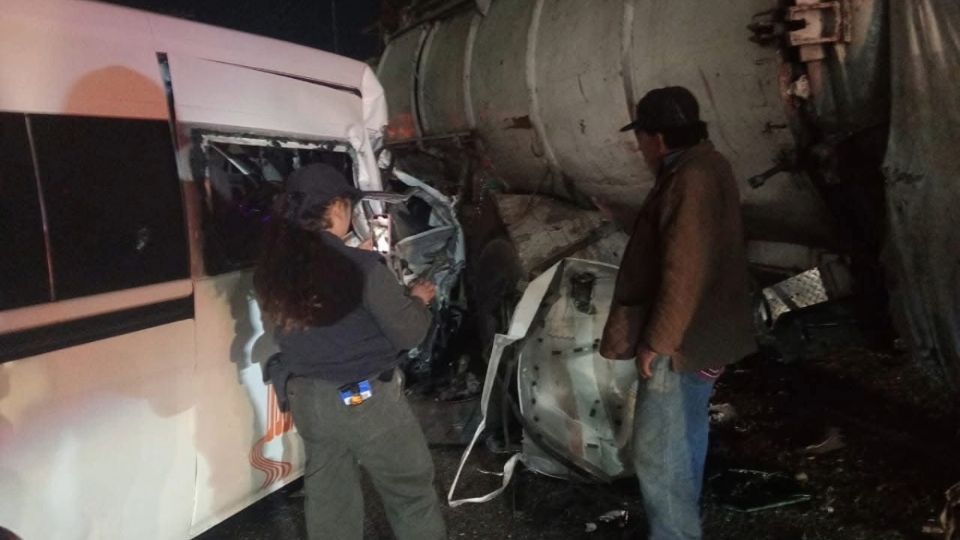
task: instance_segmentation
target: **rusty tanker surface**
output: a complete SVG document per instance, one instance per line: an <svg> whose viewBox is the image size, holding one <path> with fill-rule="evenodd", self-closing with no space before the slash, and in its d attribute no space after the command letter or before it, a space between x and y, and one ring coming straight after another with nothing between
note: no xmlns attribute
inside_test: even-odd
<svg viewBox="0 0 960 540"><path fill-rule="evenodd" d="M910 349L916 364L948 395L960 386L960 184L960 170L949 143L960 139L960 5L945 2L870 0L750 0L722 3L631 0L494 0L415 3L409 23L392 36L377 68L389 105L388 149L407 171L458 193L468 249L467 276L482 339L492 350L491 365L502 362L516 372L526 465L547 474L607 479L629 473L622 431L635 395L635 374L610 368L593 346L609 302L608 279L628 237L601 219L590 200L595 198L638 207L653 184L632 133L620 133L638 99L652 88L682 84L696 95L713 144L729 159L740 184L748 251L754 281L756 334L762 350L787 360L799 360L850 345Z"/></svg>

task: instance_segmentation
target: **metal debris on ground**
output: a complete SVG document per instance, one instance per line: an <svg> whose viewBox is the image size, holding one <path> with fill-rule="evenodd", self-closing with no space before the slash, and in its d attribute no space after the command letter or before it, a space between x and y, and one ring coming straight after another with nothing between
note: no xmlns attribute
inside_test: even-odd
<svg viewBox="0 0 960 540"><path fill-rule="evenodd" d="M623 509L618 509L607 512L597 518L601 523L615 524L621 528L625 528L629 520L629 514L627 510Z"/></svg>
<svg viewBox="0 0 960 540"><path fill-rule="evenodd" d="M479 395L482 389L481 381L471 372L467 372L461 375L457 375L448 387L440 391L437 398L440 401L457 401L475 398Z"/></svg>
<svg viewBox="0 0 960 540"><path fill-rule="evenodd" d="M929 519L923 526L921 530L922 533L928 535L935 535L939 537L944 537L944 529L940 523L933 519Z"/></svg>
<svg viewBox="0 0 960 540"><path fill-rule="evenodd" d="M939 523L933 524L929 524L925 526L923 532L935 534L940 534L944 540L960 540L960 483L957 483L945 492L946 503L944 508L939 517Z"/></svg>
<svg viewBox="0 0 960 540"><path fill-rule="evenodd" d="M839 450L846 447L841 431L837 428L829 428L825 439L821 442L817 444L808 446L804 448L804 453L820 455Z"/></svg>
<svg viewBox="0 0 960 540"><path fill-rule="evenodd" d="M709 408L710 423L716 425L726 425L737 419L737 412L733 405L729 403L721 403L717 404L711 404Z"/></svg>
<svg viewBox="0 0 960 540"><path fill-rule="evenodd" d="M606 528L616 527L622 529L627 527L629 519L629 512L624 509L618 509L609 511L599 516L595 522L587 522L585 525L585 532L590 533L597 531L599 528L597 522L604 524Z"/></svg>
<svg viewBox="0 0 960 540"><path fill-rule="evenodd" d="M803 491L796 479L782 473L778 473L743 469L729 469L710 478L711 487L720 506L740 512L752 512L781 507L811 500L811 495Z"/></svg>

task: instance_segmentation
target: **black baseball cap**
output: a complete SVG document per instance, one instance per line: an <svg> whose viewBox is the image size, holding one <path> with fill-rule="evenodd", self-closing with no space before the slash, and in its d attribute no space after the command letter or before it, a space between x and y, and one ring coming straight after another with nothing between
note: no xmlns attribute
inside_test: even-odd
<svg viewBox="0 0 960 540"><path fill-rule="evenodd" d="M621 132L632 130L641 130L651 132L657 132L666 129L704 125L699 116L699 106L697 100L690 91L683 87L676 86L655 89L650 91L640 99L636 106L634 121L620 129Z"/></svg>
<svg viewBox="0 0 960 540"><path fill-rule="evenodd" d="M339 198L348 198L351 202L355 203L361 199L363 193L349 182L343 174L335 168L327 164L315 163L300 168L292 172L288 177L286 185L286 192L291 204L288 210L288 219L299 221L312 215L317 210L325 208L332 201Z"/></svg>

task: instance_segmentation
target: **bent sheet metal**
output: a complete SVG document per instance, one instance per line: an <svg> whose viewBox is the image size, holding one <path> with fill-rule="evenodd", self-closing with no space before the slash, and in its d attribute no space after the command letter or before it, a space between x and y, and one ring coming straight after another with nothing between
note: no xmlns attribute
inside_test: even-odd
<svg viewBox="0 0 960 540"><path fill-rule="evenodd" d="M606 320L617 269L612 265L566 258L530 282L513 314L509 332L496 337L489 362L481 400L482 420L462 457L448 496L450 506L489 501L499 495L509 483L518 462L539 473L558 477L579 476L603 482L632 473L629 448L637 386L637 375L633 362L607 360L599 355L596 347ZM515 343L518 356L517 382L524 433L522 449L505 463L501 488L483 496L455 500L454 495L465 465L486 426L487 412L496 375L507 348ZM566 464L553 458L561 455ZM571 472L569 465L578 469Z"/></svg>

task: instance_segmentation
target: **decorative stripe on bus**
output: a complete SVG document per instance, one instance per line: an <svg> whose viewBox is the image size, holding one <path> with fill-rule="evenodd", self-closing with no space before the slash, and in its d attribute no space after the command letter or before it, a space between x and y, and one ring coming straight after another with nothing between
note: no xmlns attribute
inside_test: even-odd
<svg viewBox="0 0 960 540"><path fill-rule="evenodd" d="M256 469L264 473L265 477L264 482L260 487L261 491L288 476L292 470L292 464L284 461L276 461L268 458L264 455L263 448L265 444L291 430L293 426L292 414L288 412L284 413L280 411L278 401L272 385L267 385L268 400L267 405L267 419L266 434L256 442L249 455L250 464Z"/></svg>

